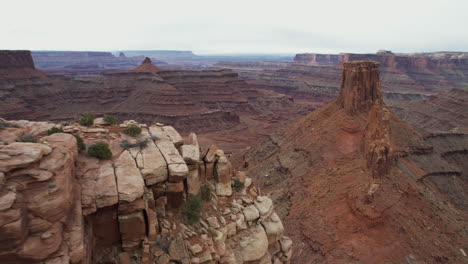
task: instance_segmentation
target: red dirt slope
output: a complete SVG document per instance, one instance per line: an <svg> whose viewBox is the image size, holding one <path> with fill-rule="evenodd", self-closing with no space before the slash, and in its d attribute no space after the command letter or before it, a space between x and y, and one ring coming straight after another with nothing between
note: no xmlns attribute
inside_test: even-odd
<svg viewBox="0 0 468 264"><path fill-rule="evenodd" d="M343 78L340 96L330 103L306 116L293 125L272 136L266 141L249 150L242 158L242 165L276 201L277 211L285 220L285 227L295 244L292 263L466 263L467 259L464 255L468 246L467 231L468 149L468 136L460 133L430 134L422 130L418 130L397 118L382 102L381 85L377 63L369 62L344 63Z"/></svg>

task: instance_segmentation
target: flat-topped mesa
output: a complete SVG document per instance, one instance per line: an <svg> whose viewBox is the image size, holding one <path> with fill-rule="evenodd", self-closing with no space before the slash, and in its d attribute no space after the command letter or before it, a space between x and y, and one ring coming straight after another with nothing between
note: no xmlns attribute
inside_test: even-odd
<svg viewBox="0 0 468 264"><path fill-rule="evenodd" d="M356 61L354 62L348 62L344 63L342 82L338 103L345 109L347 113L352 114L369 111L373 104L378 101L382 102L381 85L381 81L379 75L379 63L370 61Z"/></svg>
<svg viewBox="0 0 468 264"><path fill-rule="evenodd" d="M35 69L34 63L31 54L31 52L27 50L0 50L0 69L5 68L30 68Z"/></svg>
<svg viewBox="0 0 468 264"><path fill-rule="evenodd" d="M15 80L23 79L21 80L32 79L46 79L46 75L35 68L35 65L30 51L26 50L0 50L0 81L10 80L17 79Z"/></svg>
<svg viewBox="0 0 468 264"><path fill-rule="evenodd" d="M133 72L139 72L152 73L156 73L161 70L160 69L154 65L152 63L150 58L146 56L141 65L130 71Z"/></svg>

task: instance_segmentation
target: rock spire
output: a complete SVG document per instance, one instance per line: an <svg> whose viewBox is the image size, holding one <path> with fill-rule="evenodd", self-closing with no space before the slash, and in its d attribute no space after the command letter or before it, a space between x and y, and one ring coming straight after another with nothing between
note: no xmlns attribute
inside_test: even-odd
<svg viewBox="0 0 468 264"><path fill-rule="evenodd" d="M348 62L344 63L343 74L340 94L338 98L338 103L350 114L354 114L360 112L366 112L370 110L375 101L382 101L381 88L381 83L379 75L379 63L370 61L357 61L355 62Z"/></svg>

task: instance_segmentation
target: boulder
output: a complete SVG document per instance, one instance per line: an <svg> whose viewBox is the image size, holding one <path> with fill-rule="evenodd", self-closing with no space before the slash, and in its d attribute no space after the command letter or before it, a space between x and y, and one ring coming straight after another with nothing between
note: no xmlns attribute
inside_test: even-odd
<svg viewBox="0 0 468 264"><path fill-rule="evenodd" d="M207 152L204 157L205 162L210 163L215 162L215 161L216 156L215 155L218 148L216 145L212 145L208 148Z"/></svg>
<svg viewBox="0 0 468 264"><path fill-rule="evenodd" d="M246 221L252 221L258 219L260 216L260 214L257 208L253 205L249 205L249 206L243 208L243 212Z"/></svg>
<svg viewBox="0 0 468 264"><path fill-rule="evenodd" d="M169 141L161 140L156 142L156 146L158 147L161 152L167 163L168 164L185 164L185 162L181 155L179 153L176 147Z"/></svg>
<svg viewBox="0 0 468 264"><path fill-rule="evenodd" d="M153 125L148 128L150 133L152 137L153 136L158 138L158 140L169 140L169 138L167 138L167 136L164 132L161 126L155 125Z"/></svg>
<svg viewBox="0 0 468 264"><path fill-rule="evenodd" d="M200 157L200 155L199 146L195 145L182 145L180 148L182 156L184 160L187 164L195 164L199 161Z"/></svg>
<svg viewBox="0 0 468 264"><path fill-rule="evenodd" d="M199 145L197 137L195 133L191 132L187 138L187 141L186 139L185 144L190 145L192 145L199 146Z"/></svg>
<svg viewBox="0 0 468 264"><path fill-rule="evenodd" d="M171 126L163 126L162 128L167 137L168 137L173 144L177 147L181 146L183 143L183 139L177 131Z"/></svg>
<svg viewBox="0 0 468 264"><path fill-rule="evenodd" d="M249 229L244 231L239 235L241 235L239 245L237 249L242 257L243 262L254 261L260 260L267 252L268 246L268 240L265 231L261 226L257 225L257 226L249 228Z"/></svg>
<svg viewBox="0 0 468 264"><path fill-rule="evenodd" d="M276 213L277 212L274 212L270 215L271 216L261 223L264 228L268 238L269 244L271 244L281 238L284 230L284 228L280 218L279 217Z"/></svg>
<svg viewBox="0 0 468 264"><path fill-rule="evenodd" d="M141 171L145 181L146 185L153 185L167 180L168 174L168 170L166 161L161 153L154 143L154 142L150 141L146 147L141 151L142 160L143 164Z"/></svg>
<svg viewBox="0 0 468 264"><path fill-rule="evenodd" d="M220 228L220 225L216 216L214 216L206 218L206 220L211 227L216 228Z"/></svg>
<svg viewBox="0 0 468 264"><path fill-rule="evenodd" d="M48 155L52 152L52 148L44 144L34 143L24 143L17 142L0 147L0 172L4 173L17 168L23 168L27 166L32 163L39 161L44 155Z"/></svg>
<svg viewBox="0 0 468 264"><path fill-rule="evenodd" d="M283 236L280 240L281 250L288 261L292 256L292 246L293 242L292 241L289 237Z"/></svg>
<svg viewBox="0 0 468 264"><path fill-rule="evenodd" d="M111 161L104 161L99 168L97 175L96 185L95 186L96 204L99 209L104 207L113 205L117 203L119 199L118 195L116 179L114 172L114 168Z"/></svg>
<svg viewBox="0 0 468 264"><path fill-rule="evenodd" d="M246 173L245 171L237 171L236 173L236 177L238 181L245 184L246 178L247 178Z"/></svg>
<svg viewBox="0 0 468 264"><path fill-rule="evenodd" d="M138 169L134 160L131 155L128 151L124 151L117 159L115 162L115 171L117 182L119 201L127 202L131 202L138 198L142 196L144 192L144 181L139 169Z"/></svg>
<svg viewBox="0 0 468 264"><path fill-rule="evenodd" d="M184 180L187 176L189 171L187 166L184 162L183 164L170 164L168 165L169 177L169 181L172 182L180 182Z"/></svg>
<svg viewBox="0 0 468 264"><path fill-rule="evenodd" d="M187 248L186 248L184 240L181 235L177 235L175 239L172 240L168 250L169 255L171 260L173 260L185 263L184 261L190 260L189 259L189 254Z"/></svg>
<svg viewBox="0 0 468 264"><path fill-rule="evenodd" d="M271 199L266 196L257 196L256 200L254 202L255 206L258 210L260 214L261 219L265 219L269 217L272 214L273 210L273 203Z"/></svg>

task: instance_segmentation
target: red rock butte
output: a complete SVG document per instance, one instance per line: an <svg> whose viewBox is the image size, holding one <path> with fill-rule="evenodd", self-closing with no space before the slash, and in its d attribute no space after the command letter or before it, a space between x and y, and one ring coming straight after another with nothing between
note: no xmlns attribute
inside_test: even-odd
<svg viewBox="0 0 468 264"><path fill-rule="evenodd" d="M152 64L151 59L148 57L146 57L140 66L130 71L133 72L139 72L156 73L160 71L160 69L159 68Z"/></svg>
<svg viewBox="0 0 468 264"><path fill-rule="evenodd" d="M236 154L240 159L237 163L244 166L266 193L276 201L278 214L285 219L285 232L298 245L293 252L292 263L406 263L456 263L462 263L466 258L464 248L467 240L464 231L467 227L467 196L466 163L468 151L468 135L461 133L431 133L414 127L399 119L382 101L380 86L378 63L365 61L344 64L342 85L338 97L324 106L308 114L296 122L269 136L268 140L249 149L246 153Z"/></svg>
<svg viewBox="0 0 468 264"><path fill-rule="evenodd" d="M361 111L368 111L376 100L382 101L381 88L381 83L379 73L379 63L370 61L357 61L355 62L350 62L344 63L343 74L340 94L338 98L339 104L350 114Z"/></svg>

